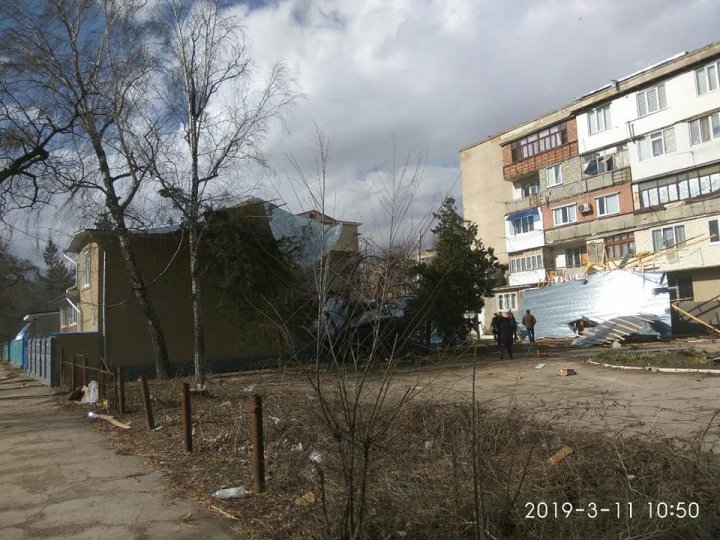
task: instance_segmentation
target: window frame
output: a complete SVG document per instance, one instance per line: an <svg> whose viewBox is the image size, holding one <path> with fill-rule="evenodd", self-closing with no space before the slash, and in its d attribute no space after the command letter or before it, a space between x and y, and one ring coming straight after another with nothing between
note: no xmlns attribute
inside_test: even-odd
<svg viewBox="0 0 720 540"><path fill-rule="evenodd" d="M611 113L611 104L607 102L607 104L597 107L587 113L588 135L591 136L608 130L612 128Z"/></svg>
<svg viewBox="0 0 720 540"><path fill-rule="evenodd" d="M688 122L688 127L691 147L707 143L720 138L720 112L715 112L715 113L697 118ZM705 122L707 137L705 140L703 137L703 121ZM695 129L697 136L697 141L694 135L693 131L694 126L698 126Z"/></svg>
<svg viewBox="0 0 720 540"><path fill-rule="evenodd" d="M618 214L620 213L620 203L619 192L615 192L595 197L595 203L597 210L597 216L601 217ZM617 200L617 210L612 212L603 211L602 213L600 210L601 206L600 202L602 201L602 204L605 210L607 206L607 204L605 200L613 197Z"/></svg>
<svg viewBox="0 0 720 540"><path fill-rule="evenodd" d="M546 168L546 187L550 188L559 186L563 184L563 180L561 164L556 164L550 166ZM557 173L552 173L555 180L555 183L550 183L550 170L557 171Z"/></svg>
<svg viewBox="0 0 720 540"><path fill-rule="evenodd" d="M582 259L583 251L583 246L576 246L578 247L566 248L565 251L565 268L581 268L583 265ZM568 263L572 259L573 264Z"/></svg>
<svg viewBox="0 0 720 540"><path fill-rule="evenodd" d="M672 190L668 190L668 198L667 202L671 202L692 199L714 193L720 192L720 165L698 169L677 175L639 183L638 188L638 193L640 208L649 208L662 204L659 191L664 186L673 187L672 193L676 198L670 196Z"/></svg>
<svg viewBox="0 0 720 540"><path fill-rule="evenodd" d="M720 61L715 61L694 70L694 76L697 96L699 96L716 91L720 86ZM700 85L700 80L698 76L701 72L705 77L705 83L706 87L705 91L701 92ZM711 68L714 68L715 76L715 87L712 89L710 83L711 79L709 74Z"/></svg>
<svg viewBox="0 0 720 540"><path fill-rule="evenodd" d="M664 82L655 86L637 92L636 97L636 107L638 115L638 119L660 111L667 108L667 98ZM657 108L653 110L650 110L649 103L650 105L649 96L655 94L655 100L657 104Z"/></svg>
<svg viewBox="0 0 720 540"><path fill-rule="evenodd" d="M674 126L665 128L648 133L641 137L637 145L638 149L638 157L640 161L650 159L675 152L677 149L674 130ZM658 153L655 152L655 144L653 143L660 141L662 151ZM644 154L648 151L648 155ZM646 150L642 151L644 147Z"/></svg>
<svg viewBox="0 0 720 540"><path fill-rule="evenodd" d="M636 251L634 231L612 235L603 239L603 244L605 256L608 260L615 260L622 259L630 250L634 254Z"/></svg>
<svg viewBox="0 0 720 540"><path fill-rule="evenodd" d="M672 225L651 230L651 236L653 244L653 252L656 253L679 245L686 241L685 228L684 224ZM665 233L672 233L672 244L668 244L667 237L670 235ZM658 248L656 233L659 233L661 245ZM682 239L678 240L681 235Z"/></svg>
<svg viewBox="0 0 720 540"><path fill-rule="evenodd" d="M574 223L578 222L577 221L577 203L572 203L572 204L556 207L552 209L553 218L553 222L556 227ZM572 220L564 221L562 223L558 223L556 219L556 211L566 209L571 207L574 209L574 216Z"/></svg>
<svg viewBox="0 0 720 540"><path fill-rule="evenodd" d="M89 288L91 284L91 250L88 246L88 248L84 249L81 254L82 258L82 276L81 288L84 289Z"/></svg>
<svg viewBox="0 0 720 540"><path fill-rule="evenodd" d="M715 218L717 219L709 220L708 223L709 243L712 244L720 244L720 219ZM715 231L713 234L713 225L714 224ZM715 237L715 239L712 238Z"/></svg>
<svg viewBox="0 0 720 540"><path fill-rule="evenodd" d="M535 215L532 214L516 218L512 219L514 237L523 234L527 234L535 230L534 225L535 221L534 216ZM523 230L525 225L527 225L527 230Z"/></svg>
<svg viewBox="0 0 720 540"><path fill-rule="evenodd" d="M528 135L510 143L511 151L511 157L513 163L524 160L557 147L567 144L567 122L562 122Z"/></svg>

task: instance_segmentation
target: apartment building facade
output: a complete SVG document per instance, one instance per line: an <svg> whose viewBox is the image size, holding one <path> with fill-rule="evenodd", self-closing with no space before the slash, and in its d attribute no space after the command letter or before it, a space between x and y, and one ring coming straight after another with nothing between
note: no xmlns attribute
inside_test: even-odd
<svg viewBox="0 0 720 540"><path fill-rule="evenodd" d="M712 324L720 324L720 41L694 51L683 53L602 87L552 112L460 150L465 217L478 223L483 242L494 247L502 263L508 266L507 281L486 304L484 324L496 310L519 309L523 290L560 281L583 278L588 263L604 264L642 253L655 253L647 269L666 271L673 299L692 314Z"/></svg>

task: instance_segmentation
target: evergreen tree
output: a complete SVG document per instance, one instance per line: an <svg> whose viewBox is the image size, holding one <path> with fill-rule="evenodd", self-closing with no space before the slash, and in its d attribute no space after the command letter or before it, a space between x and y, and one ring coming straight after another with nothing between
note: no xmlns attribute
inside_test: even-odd
<svg viewBox="0 0 720 540"><path fill-rule="evenodd" d="M45 300L49 303L63 295L67 289L74 283L74 273L67 268L62 260L58 246L49 238L43 252L43 259L45 264L45 268L41 276L44 292Z"/></svg>
<svg viewBox="0 0 720 540"><path fill-rule="evenodd" d="M445 346L465 339L470 329L464 313L481 310L484 304L484 297L490 294L495 284L495 279L501 267L493 253L493 248L486 248L478 238L478 228L476 224L461 217L456 209L453 197L447 197L439 212L434 214L437 224L433 231L435 235L434 249L435 255L429 262L417 266L418 286L416 297L410 308L416 320L423 323L425 338L428 343L433 328L439 333Z"/></svg>

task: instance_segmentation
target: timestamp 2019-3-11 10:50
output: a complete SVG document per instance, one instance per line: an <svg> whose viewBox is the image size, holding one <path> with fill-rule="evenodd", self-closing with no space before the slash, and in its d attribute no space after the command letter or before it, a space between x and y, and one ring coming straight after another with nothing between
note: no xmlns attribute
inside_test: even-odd
<svg viewBox="0 0 720 540"><path fill-rule="evenodd" d="M642 516L652 519L697 519L700 514L700 507L697 502L679 501L675 502L655 501L649 501L645 503L637 503L632 501L603 504L588 502L582 505L569 502L551 502L539 501L525 503L525 519L563 519L583 516L590 519L596 519L606 516L618 519L631 519Z"/></svg>

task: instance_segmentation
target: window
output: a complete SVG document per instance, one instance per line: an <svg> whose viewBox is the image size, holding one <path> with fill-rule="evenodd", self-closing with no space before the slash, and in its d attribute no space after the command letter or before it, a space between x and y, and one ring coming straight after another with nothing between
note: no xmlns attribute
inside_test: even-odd
<svg viewBox="0 0 720 540"><path fill-rule="evenodd" d="M567 143L567 128L565 122L527 136L511 143L512 161L519 161Z"/></svg>
<svg viewBox="0 0 720 540"><path fill-rule="evenodd" d="M582 251L583 251L581 247L577 247L573 248L565 249L565 267L567 268L582 267Z"/></svg>
<svg viewBox="0 0 720 540"><path fill-rule="evenodd" d="M715 62L696 70L695 74L697 94L701 95L714 90L718 89L718 72L720 65L720 63Z"/></svg>
<svg viewBox="0 0 720 540"><path fill-rule="evenodd" d="M638 118L658 111L666 108L667 107L664 83L655 87L637 93L637 106Z"/></svg>
<svg viewBox="0 0 720 540"><path fill-rule="evenodd" d="M650 133L639 140L638 149L639 159L642 160L676 151L674 132L674 128L671 127L663 130Z"/></svg>
<svg viewBox="0 0 720 540"><path fill-rule="evenodd" d="M657 229L652 231L653 245L653 250L656 252L679 244L685 241L685 230L683 225L674 226Z"/></svg>
<svg viewBox="0 0 720 540"><path fill-rule="evenodd" d="M511 259L511 273L536 270L543 268L543 259L541 254L533 255Z"/></svg>
<svg viewBox="0 0 720 540"><path fill-rule="evenodd" d="M671 275L668 275L668 287L670 294L670 300L672 301L680 299L693 301L694 297L693 284L691 277L679 277Z"/></svg>
<svg viewBox="0 0 720 540"><path fill-rule="evenodd" d="M710 141L710 140L720 138L720 113L714 113L714 114L694 120L689 123L691 145L695 145Z"/></svg>
<svg viewBox="0 0 720 540"><path fill-rule="evenodd" d="M641 208L646 208L670 202L698 197L720 191L720 166L715 166L705 169L693 171L676 176L651 181L640 184L638 190Z"/></svg>
<svg viewBox="0 0 720 540"><path fill-rule="evenodd" d="M596 205L598 216L602 216L619 213L619 193L609 195L596 198Z"/></svg>
<svg viewBox="0 0 720 540"><path fill-rule="evenodd" d="M563 184L562 183L562 173L561 169L560 164L552 166L546 169L547 179L546 183L547 187L551 187Z"/></svg>
<svg viewBox="0 0 720 540"><path fill-rule="evenodd" d="M576 204L570 205L553 209L553 217L555 226L576 222Z"/></svg>
<svg viewBox="0 0 720 540"><path fill-rule="evenodd" d="M624 257L629 253L631 255L635 255L635 250L634 233L622 233L604 239L605 252L607 259L620 259Z"/></svg>
<svg viewBox="0 0 720 540"><path fill-rule="evenodd" d="M513 220L514 234L517 235L533 231L534 229L534 215L529 215L519 218Z"/></svg>
<svg viewBox="0 0 720 540"><path fill-rule="evenodd" d="M522 197L527 197L538 194L539 190L539 180L536 180L535 182L524 184L521 187Z"/></svg>
<svg viewBox="0 0 720 540"><path fill-rule="evenodd" d="M627 149L625 145L618 145L620 146L611 147L604 150L593 152L582 156L582 168L584 176L592 176L610 171L622 166L622 161L618 162L618 156L614 155Z"/></svg>
<svg viewBox="0 0 720 540"><path fill-rule="evenodd" d="M91 252L89 248L88 248L82 252L82 287L84 288L90 286L91 276Z"/></svg>
<svg viewBox="0 0 720 540"><path fill-rule="evenodd" d="M589 134L591 135L611 128L610 103L592 110L588 114L588 122Z"/></svg>
<svg viewBox="0 0 720 540"><path fill-rule="evenodd" d="M498 305L500 311L510 309L516 309L516 293L507 293L503 294L498 294Z"/></svg>
<svg viewBox="0 0 720 540"><path fill-rule="evenodd" d="M61 318L62 316L61 326L67 327L68 326L76 325L78 321L78 315L76 310L70 305L65 305L61 311Z"/></svg>
<svg viewBox="0 0 720 540"><path fill-rule="evenodd" d="M716 219L708 222L709 229L710 243L716 243L720 242L720 220Z"/></svg>

